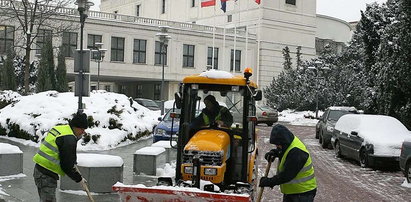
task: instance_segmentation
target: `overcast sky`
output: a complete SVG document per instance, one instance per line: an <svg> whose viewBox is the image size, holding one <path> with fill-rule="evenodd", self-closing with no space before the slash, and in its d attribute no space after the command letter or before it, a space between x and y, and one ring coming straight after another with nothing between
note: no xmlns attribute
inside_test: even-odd
<svg viewBox="0 0 411 202"><path fill-rule="evenodd" d="M334 17L344 20L348 22L354 21L358 21L360 18L360 10L365 10L367 2L368 3L377 2L379 3L386 2L386 0L317 0L317 13ZM95 7L94 5L93 10L99 10L98 5L99 7L100 1L101 0L90 0L94 2L95 2ZM266 0L261 0L264 1Z"/></svg>
<svg viewBox="0 0 411 202"><path fill-rule="evenodd" d="M317 0L317 14L321 14L330 16L338 18L347 21L347 22L356 21L360 20L360 10L365 10L367 4L374 2L377 2L381 4L386 2L386 0Z"/></svg>

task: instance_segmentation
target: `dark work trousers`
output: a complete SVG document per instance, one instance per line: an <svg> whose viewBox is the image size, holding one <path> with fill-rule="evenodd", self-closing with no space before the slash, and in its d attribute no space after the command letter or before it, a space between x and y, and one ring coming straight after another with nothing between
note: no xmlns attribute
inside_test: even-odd
<svg viewBox="0 0 411 202"><path fill-rule="evenodd" d="M315 197L316 193L304 193L302 194L284 194L283 198L283 202L313 202Z"/></svg>
<svg viewBox="0 0 411 202"><path fill-rule="evenodd" d="M33 175L35 183L37 187L39 196L40 198L40 202L56 202L56 198L55 194L57 186L57 180L49 176L42 173L41 173L35 166Z"/></svg>

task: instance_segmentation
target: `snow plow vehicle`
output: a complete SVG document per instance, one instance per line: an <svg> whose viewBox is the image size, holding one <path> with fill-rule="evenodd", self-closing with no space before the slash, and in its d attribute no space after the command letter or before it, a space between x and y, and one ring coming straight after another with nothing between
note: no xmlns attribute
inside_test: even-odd
<svg viewBox="0 0 411 202"><path fill-rule="evenodd" d="M176 150L177 150L175 179L160 177L157 186L151 187L129 185L114 185L113 190L119 192L124 201L253 201L257 185L257 157L258 151L256 139L256 107L255 102L262 99L262 90L257 90L257 86L250 78L252 74L251 68L246 68L243 76L234 76L230 73L222 71L212 70L195 75L185 77L181 83L179 92L175 94L175 108L179 109L180 113L171 113L172 117L179 118L179 127ZM197 128L193 127L193 122L196 118L196 111L198 112L200 104L209 95L213 95L219 103L225 103L233 118L231 126L219 124L212 120L208 125Z"/></svg>

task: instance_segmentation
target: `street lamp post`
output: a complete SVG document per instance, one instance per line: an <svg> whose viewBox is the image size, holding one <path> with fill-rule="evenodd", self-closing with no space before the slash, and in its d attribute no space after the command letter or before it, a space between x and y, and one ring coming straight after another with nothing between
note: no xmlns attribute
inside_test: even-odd
<svg viewBox="0 0 411 202"><path fill-rule="evenodd" d="M80 81L79 86L80 90L78 104L78 113L82 114L83 110L82 98L83 88L83 81L84 77L83 70L83 33L85 21L88 16L87 14L90 7L94 5L94 3L87 0L77 0L76 3L78 5L78 9L80 16L80 25L81 23L80 32L80 47L79 68L79 73Z"/></svg>
<svg viewBox="0 0 411 202"><path fill-rule="evenodd" d="M319 72L317 72L321 69L322 70L329 70L329 68L327 67L319 67L323 64L322 63L321 61L315 61L315 67L310 66L310 67L307 68L310 69L315 70L316 89L316 101L315 118L318 119L319 97L319 92L320 88L319 79L324 79L324 77L319 77Z"/></svg>
<svg viewBox="0 0 411 202"><path fill-rule="evenodd" d="M164 70L165 64L166 54L168 42L171 38L167 33L169 27L167 26L160 26L161 32L156 34L157 37L159 37L160 43L161 54L162 66L162 72L161 89L160 93L161 105L161 115L164 115Z"/></svg>
<svg viewBox="0 0 411 202"><path fill-rule="evenodd" d="M94 44L94 48L93 51L97 51L98 55L98 58L96 60L98 64L97 75L97 90L99 90L100 84L100 78L99 80L100 74L100 64L104 59L105 55L105 51L106 53L107 49L102 49L103 43L99 42L97 42Z"/></svg>

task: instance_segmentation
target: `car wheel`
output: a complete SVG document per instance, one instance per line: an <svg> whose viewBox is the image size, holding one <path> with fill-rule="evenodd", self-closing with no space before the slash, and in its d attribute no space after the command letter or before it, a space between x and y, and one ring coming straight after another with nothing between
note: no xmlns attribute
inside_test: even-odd
<svg viewBox="0 0 411 202"><path fill-rule="evenodd" d="M272 122L268 122L267 125L268 126L272 126L274 124Z"/></svg>
<svg viewBox="0 0 411 202"><path fill-rule="evenodd" d="M341 153L341 149L339 141L336 141L335 144L335 149L334 147L335 155L337 158L341 158L342 157Z"/></svg>
<svg viewBox="0 0 411 202"><path fill-rule="evenodd" d="M360 166L364 168L365 168L369 167L368 156L368 154L365 149L361 149L360 152Z"/></svg>
<svg viewBox="0 0 411 202"><path fill-rule="evenodd" d="M322 134L320 130L319 135L319 142L322 146L323 139L322 138Z"/></svg>
<svg viewBox="0 0 411 202"><path fill-rule="evenodd" d="M405 177L408 183L411 183L411 160L410 160L406 163L405 170Z"/></svg>
<svg viewBox="0 0 411 202"><path fill-rule="evenodd" d="M328 144L324 138L323 133L322 131L321 133L320 137L321 135L321 141L322 139L321 144L322 148L326 149L327 147L328 149Z"/></svg>

